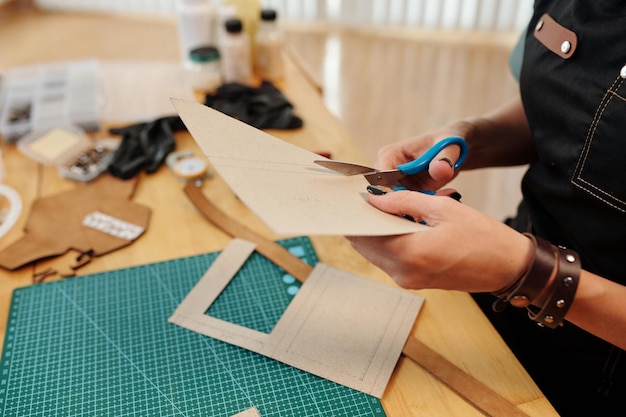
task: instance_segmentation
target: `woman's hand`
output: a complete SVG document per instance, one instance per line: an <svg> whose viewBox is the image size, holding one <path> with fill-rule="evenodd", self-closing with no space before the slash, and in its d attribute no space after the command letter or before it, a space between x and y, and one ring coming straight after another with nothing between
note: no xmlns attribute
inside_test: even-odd
<svg viewBox="0 0 626 417"><path fill-rule="evenodd" d="M425 153L436 143L449 136L459 136L465 138L471 129L471 125L467 123L458 123L453 126L426 133L419 136L386 146L379 150L374 166L382 170L394 169L399 165L415 160ZM437 155L430 164L427 172L406 177L401 181L404 186L411 190L437 190L453 179L456 174L453 167L460 155L460 148L456 146L448 146Z"/></svg>
<svg viewBox="0 0 626 417"><path fill-rule="evenodd" d="M454 190L443 190L433 196L411 191L397 191L378 196L368 195L370 203L381 210L399 216L407 215L430 226L426 231L402 235L378 237L348 237L353 247L367 259L387 273L399 286L412 289L431 288L458 290L473 292L494 292L509 286L525 272L533 253L533 245L529 239L500 222L449 197Z"/></svg>
<svg viewBox="0 0 626 417"><path fill-rule="evenodd" d="M448 136L459 136L465 139L470 150L461 169L465 170L489 167L524 165L536 159L536 151L520 97L518 96L482 117L469 118L397 143L386 146L380 149L374 166L380 170L395 169L398 165L417 159L436 143ZM428 171L403 179L403 185L412 190L437 190L446 185L457 173L452 169L460 154L460 149L454 145L444 149L431 163Z"/></svg>
<svg viewBox="0 0 626 417"><path fill-rule="evenodd" d="M527 270L534 253L534 247L529 239L500 222L456 201L448 196L455 190L442 190L434 196L412 191L391 192L384 195L369 195L369 201L376 207L391 214L412 216L416 221L424 221L431 229L410 234L379 237L348 237L353 247L367 259L387 273L401 287L414 289L433 288L478 292L496 292L511 285ZM582 328L626 350L626 305L623 301L626 296L626 287L583 270L575 299L566 318Z"/></svg>
<svg viewBox="0 0 626 417"><path fill-rule="evenodd" d="M502 223L448 197L452 191L439 191L435 197L414 191L397 191L381 196L369 195L370 203L381 210L394 214L412 216L417 222L422 220L432 228L423 232L397 236L377 237L349 237L350 242L362 255L389 274L400 286L408 288L435 288L471 291L497 291L511 284L525 272L530 261L533 248L530 240ZM460 136L466 140L469 150L463 169L517 165L531 162L537 155L520 97L518 96L484 116L464 120L385 147L379 151L375 166L379 169L393 169L422 155L437 142L448 136ZM457 146L449 146L433 159L427 172L404 178L402 183L410 190L439 190L457 175L453 168L461 151Z"/></svg>

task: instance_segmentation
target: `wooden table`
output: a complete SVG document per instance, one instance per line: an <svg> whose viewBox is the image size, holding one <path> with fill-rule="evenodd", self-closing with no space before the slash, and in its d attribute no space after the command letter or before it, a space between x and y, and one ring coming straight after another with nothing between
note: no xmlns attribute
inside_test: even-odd
<svg viewBox="0 0 626 417"><path fill-rule="evenodd" d="M176 60L179 56L176 27L173 20L26 11L0 15L0 68L59 60L86 59ZM430 290L417 292L427 299L413 330L414 335L464 371L473 376L533 417L556 415L553 409L466 293ZM141 175L133 201L152 208L152 218L147 232L130 246L93 260L76 273L81 275L209 252L223 249L231 238L203 219L182 193L183 184L164 167L152 175ZM312 151L329 151L334 158L366 163L361 153L342 126L325 107L319 93L294 64L288 60L286 80L279 85L304 120L305 128L295 131L269 131L275 136ZM411 360L402 357L382 401L388 416L481 416L480 412ZM2 143L5 168L5 183L19 191L24 204L24 210L17 224L0 242L0 250L21 236L31 202L38 197L51 195L78 186L61 178L53 167L45 167L20 154L14 146ZM312 237L316 251L323 262L360 275L390 283L390 279L359 256L341 236ZM71 264L77 253L69 253L65 256L10 272L0 269L0 343L3 339L13 289L31 284L33 274L47 268ZM215 204L244 222L252 229L271 239L277 238L239 201L218 177L204 183L203 191ZM185 132L176 135L177 150L191 150L201 154L191 137Z"/></svg>

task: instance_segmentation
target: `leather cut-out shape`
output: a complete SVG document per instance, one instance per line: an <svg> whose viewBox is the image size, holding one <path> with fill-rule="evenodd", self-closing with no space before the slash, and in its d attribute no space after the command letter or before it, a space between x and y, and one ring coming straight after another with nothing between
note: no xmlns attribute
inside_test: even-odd
<svg viewBox="0 0 626 417"><path fill-rule="evenodd" d="M73 249L81 253L89 253L93 256L100 256L128 245L141 234L138 230L145 230L148 226L151 214L150 208L130 201L136 186L137 180L124 181L104 174L93 182L69 191L37 199L33 202L25 228L25 235L0 251L0 266L11 271L41 259L59 256ZM107 227L101 223L99 228L83 224L86 218L95 213L103 214L113 219ZM112 232L113 225L120 225L133 228L134 234Z"/></svg>

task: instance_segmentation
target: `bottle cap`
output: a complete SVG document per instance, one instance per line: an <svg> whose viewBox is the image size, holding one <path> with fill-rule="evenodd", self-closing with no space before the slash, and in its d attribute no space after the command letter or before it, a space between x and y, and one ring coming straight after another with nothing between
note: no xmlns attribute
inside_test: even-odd
<svg viewBox="0 0 626 417"><path fill-rule="evenodd" d="M210 62L219 60L219 53L218 49L212 46L203 46L195 48L190 51L189 56L190 60L194 62Z"/></svg>
<svg viewBox="0 0 626 417"><path fill-rule="evenodd" d="M272 9L263 9L261 12L261 20L266 21L272 21L276 20L277 16L277 14L276 10Z"/></svg>
<svg viewBox="0 0 626 417"><path fill-rule="evenodd" d="M225 24L225 28L228 33L238 33L242 31L243 29L243 25L241 20L237 18L234 18L226 20Z"/></svg>

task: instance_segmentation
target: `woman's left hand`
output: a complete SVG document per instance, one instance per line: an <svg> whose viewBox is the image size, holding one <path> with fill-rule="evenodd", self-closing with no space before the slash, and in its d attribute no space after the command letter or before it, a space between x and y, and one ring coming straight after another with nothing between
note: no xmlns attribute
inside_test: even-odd
<svg viewBox="0 0 626 417"><path fill-rule="evenodd" d="M534 250L531 240L498 221L449 197L455 190L441 190L434 196L412 191L398 191L380 195L368 195L369 202L382 211L401 216L410 216L416 221L422 221L431 228L425 231L402 235L370 237L348 237L353 247L367 259L384 271L401 287L412 289L433 288L479 292L493 292L505 288L521 277L528 267Z"/></svg>

